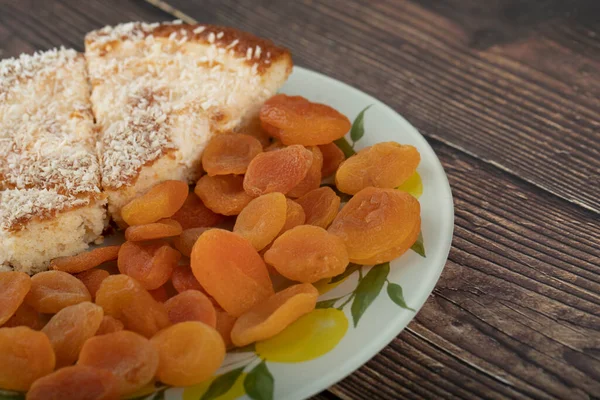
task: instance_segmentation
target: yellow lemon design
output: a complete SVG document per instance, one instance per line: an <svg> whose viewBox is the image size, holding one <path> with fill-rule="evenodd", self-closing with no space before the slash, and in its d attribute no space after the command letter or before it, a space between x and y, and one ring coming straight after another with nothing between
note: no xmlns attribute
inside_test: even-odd
<svg viewBox="0 0 600 400"><path fill-rule="evenodd" d="M183 396L183 400L199 400L208 390L213 381L218 377L216 376L207 381L197 385L188 387L184 389ZM224 394L220 396L215 398L215 400L234 400L244 395L245 391L243 383L246 375L246 373L241 373L231 388Z"/></svg>
<svg viewBox="0 0 600 400"><path fill-rule="evenodd" d="M317 309L305 315L296 321L279 334L269 339L256 343L256 351L260 356L269 361L275 362L292 363L308 361L319 357L331 351L340 341L344 336L348 328L348 320L342 311L332 308L328 309Z"/></svg>
<svg viewBox="0 0 600 400"><path fill-rule="evenodd" d="M418 199L422 195L423 191L423 186L421 178L419 174L415 170L415 172L410 178L397 188L398 189L406 192Z"/></svg>

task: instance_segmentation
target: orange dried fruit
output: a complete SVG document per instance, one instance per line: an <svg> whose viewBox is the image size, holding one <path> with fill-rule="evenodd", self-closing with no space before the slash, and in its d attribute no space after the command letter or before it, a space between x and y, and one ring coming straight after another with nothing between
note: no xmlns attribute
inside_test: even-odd
<svg viewBox="0 0 600 400"><path fill-rule="evenodd" d="M95 335L102 322L103 315L103 311L101 307L89 302L85 302L64 308L52 317L42 330L49 338L55 353L56 359L56 365L58 368L73 364L77 359L82 347L86 340Z"/></svg>
<svg viewBox="0 0 600 400"><path fill-rule="evenodd" d="M296 186L287 193L287 197L296 198L301 197L310 191L319 188L322 178L321 170L323 163L323 156L318 146L312 146L310 149L313 155L313 161L304 179Z"/></svg>
<svg viewBox="0 0 600 400"><path fill-rule="evenodd" d="M159 380L167 385L186 386L198 384L210 378L222 364L225 356L225 345L219 333L213 328L201 322L189 321L176 324L160 332L150 340L159 353L160 359L159 367L156 375Z"/></svg>
<svg viewBox="0 0 600 400"><path fill-rule="evenodd" d="M195 193L209 209L216 213L224 215L237 215L251 201L253 197L246 193L243 186L244 177L232 175L216 176L213 177L205 175L198 181L194 191Z"/></svg>
<svg viewBox="0 0 600 400"><path fill-rule="evenodd" d="M47 321L47 318L33 309L32 307L25 303L22 303L10 319L3 324L2 327L10 327L25 326L30 328L34 330L38 330L42 329Z"/></svg>
<svg viewBox="0 0 600 400"><path fill-rule="evenodd" d="M98 248L72 256L65 257L61 257L51 260L49 269L67 272L73 274L89 270L111 260L116 260L120 246L107 246Z"/></svg>
<svg viewBox="0 0 600 400"><path fill-rule="evenodd" d="M216 327L216 316L215 307L207 296L200 291L192 290L188 290L174 296L165 302L165 306L170 320L173 324L188 321L200 321L214 328Z"/></svg>
<svg viewBox="0 0 600 400"><path fill-rule="evenodd" d="M213 229L204 233L195 244L191 256L191 267L194 275L201 285L218 303L225 310L233 316L239 316L257 303L269 297L273 292L272 284L265 263L249 241L234 233L219 229Z"/></svg>
<svg viewBox="0 0 600 400"><path fill-rule="evenodd" d="M96 293L100 286L103 280L107 278L110 275L108 271L100 269L91 269L93 270L84 271L79 273L74 276L84 283L89 292L91 296L92 300L95 299Z"/></svg>
<svg viewBox="0 0 600 400"><path fill-rule="evenodd" d="M111 275L102 282L101 286L96 295L96 303L103 308L105 315L109 315L121 321L127 329L141 334L147 337L151 337L158 331L164 328L170 324L168 316L163 304L156 301L142 285L134 279L126 275Z"/></svg>
<svg viewBox="0 0 600 400"><path fill-rule="evenodd" d="M285 145L278 140L275 139L274 141L267 146L264 150L266 152L282 149L286 147Z"/></svg>
<svg viewBox="0 0 600 400"><path fill-rule="evenodd" d="M309 170L313 160L313 155L311 151L299 145L294 145L277 150L261 153L254 158L249 165L243 181L243 189L250 195L254 197L273 192L280 192L285 194L298 185L306 176Z"/></svg>
<svg viewBox="0 0 600 400"><path fill-rule="evenodd" d="M44 333L33 330L27 327L15 327L11 328L0 328L0 388L6 390L23 391L27 391L36 380L52 372L55 366L55 356L49 339Z"/></svg>
<svg viewBox="0 0 600 400"><path fill-rule="evenodd" d="M402 145L395 142L383 142L363 149L343 162L338 168L335 178L337 188L343 193L354 194L367 187L392 188L398 187L414 174L420 161L420 155L416 148L410 145Z"/></svg>
<svg viewBox="0 0 600 400"><path fill-rule="evenodd" d="M201 227L197 228L192 228L184 230L178 237L174 238L172 242L175 248L181 252L185 257L190 257L193 246L202 233L213 228L205 227Z"/></svg>
<svg viewBox="0 0 600 400"><path fill-rule="evenodd" d="M132 200L121 209L121 216L128 225L142 225L152 223L164 218L169 218L181 208L187 198L188 192L188 186L185 182L173 180L169 180L157 184L146 193Z"/></svg>
<svg viewBox="0 0 600 400"><path fill-rule="evenodd" d="M336 276L344 272L349 262L348 254L343 241L338 237L317 226L307 225L300 225L286 232L278 238L264 256L265 262L272 266L283 276L291 280L306 283L313 283L325 278Z"/></svg>
<svg viewBox="0 0 600 400"><path fill-rule="evenodd" d="M150 341L137 333L126 331L116 332L93 337L87 340L81 350L77 365L81 365L109 371L115 376L118 382L118 390L120 395L127 395L135 392L151 382L158 368L159 360L158 353Z"/></svg>
<svg viewBox="0 0 600 400"><path fill-rule="evenodd" d="M318 226L323 228L327 228L335 218L338 213L341 200L330 187L324 186L309 192L300 198L296 199L296 202L302 206L306 216L305 224Z"/></svg>
<svg viewBox="0 0 600 400"><path fill-rule="evenodd" d="M26 396L26 400L68 400L77 398L79 400L118 400L119 396L118 389L118 381L114 375L109 371L81 365L75 365L60 369L35 381Z"/></svg>
<svg viewBox="0 0 600 400"><path fill-rule="evenodd" d="M331 107L327 105L311 102L302 96L289 96L282 94L278 94L267 100L261 108L260 115L263 128L280 139L286 145L300 144L305 146L324 145L342 137L351 129L351 124L348 118Z"/></svg>
<svg viewBox="0 0 600 400"><path fill-rule="evenodd" d="M166 289L164 285L156 289L152 290L149 291L149 292L155 300L161 303L162 303L166 302L169 298L169 296Z"/></svg>
<svg viewBox="0 0 600 400"><path fill-rule="evenodd" d="M237 318L232 316L226 312L222 310L216 310L216 329L219 333L223 339L226 348L230 348L234 346L231 340L231 331L234 325Z"/></svg>
<svg viewBox="0 0 600 400"><path fill-rule="evenodd" d="M123 274L130 276L138 281L146 290L154 290L166 283L170 278L173 270L177 265L181 257L180 253L171 247L164 241L157 241L143 244L136 242L128 242L123 243L119 252L118 263L119 271Z"/></svg>
<svg viewBox="0 0 600 400"><path fill-rule="evenodd" d="M10 271L2 271L0 274L0 326L9 320L17 310L23 302L32 285L30 277L26 274L22 272Z"/></svg>
<svg viewBox="0 0 600 400"><path fill-rule="evenodd" d="M235 128L235 132L251 136L257 139L261 144L264 147L269 145L271 141L271 137L261 126L261 122L257 114L256 116L249 119L245 121L242 125Z"/></svg>
<svg viewBox="0 0 600 400"><path fill-rule="evenodd" d="M328 231L340 237L344 242L348 251L350 262L363 265L369 265L381 263L393 260L409 249L417 239L420 228L420 206L418 201L408 193L393 189L386 189L369 187L360 191L345 205L329 227Z"/></svg>
<svg viewBox="0 0 600 400"><path fill-rule="evenodd" d="M287 206L286 197L281 193L276 192L263 195L252 200L241 212L238 216L232 231L249 240L255 249L259 251L272 242L282 229L286 221L287 213Z"/></svg>
<svg viewBox="0 0 600 400"><path fill-rule="evenodd" d="M182 227L177 221L170 219L163 219L153 223L142 225L132 225L127 228L125 232L125 240L133 242L165 238L179 235L182 231Z"/></svg>
<svg viewBox="0 0 600 400"><path fill-rule="evenodd" d="M231 332L231 338L234 345L241 347L260 340L264 340L274 336L282 331L288 326L302 316L315 309L317 299L319 295L318 290L310 284L304 283L291 286L284 290L273 295L264 301L257 304L237 319Z"/></svg>
<svg viewBox="0 0 600 400"><path fill-rule="evenodd" d="M323 158L323 163L321 172L323 178L329 177L335 173L340 165L345 159L345 156L342 150L334 143L329 143L324 145L320 145L319 148L321 151Z"/></svg>
<svg viewBox="0 0 600 400"><path fill-rule="evenodd" d="M251 160L258 154L262 152L262 146L259 140L249 135L241 134L219 134L214 136L209 142L202 155L202 164L203 168L209 176L234 174L237 175L244 174Z"/></svg>
<svg viewBox="0 0 600 400"><path fill-rule="evenodd" d="M55 314L63 308L83 302L91 301L91 296L84 283L72 275L61 271L46 271L34 275L31 279L31 289L25 298L25 302L37 311L41 313Z"/></svg>
<svg viewBox="0 0 600 400"><path fill-rule="evenodd" d="M100 326L96 332L96 336L107 334L124 330L124 324L120 321L113 317L108 315L105 315L102 320Z"/></svg>
<svg viewBox="0 0 600 400"><path fill-rule="evenodd" d="M172 284L175 289L179 294L188 290L196 290L205 293L204 289L202 287L194 275L190 267L191 266L179 266L174 269L171 279Z"/></svg>
<svg viewBox="0 0 600 400"><path fill-rule="evenodd" d="M181 226L183 230L201 227L211 227L219 224L223 221L224 216L214 212L204 205L202 201L194 192L190 192L182 207L170 218L176 220Z"/></svg>
<svg viewBox="0 0 600 400"><path fill-rule="evenodd" d="M294 201L290 199L286 199L287 206L286 213L286 220L283 227L278 235L280 235L296 226L304 224L306 220L306 216L304 210L301 205Z"/></svg>

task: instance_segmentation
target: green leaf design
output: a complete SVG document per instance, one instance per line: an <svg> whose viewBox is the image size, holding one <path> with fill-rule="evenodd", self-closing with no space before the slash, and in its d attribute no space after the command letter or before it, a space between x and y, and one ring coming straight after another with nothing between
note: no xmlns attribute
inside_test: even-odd
<svg viewBox="0 0 600 400"><path fill-rule="evenodd" d="M415 309L408 307L404 299L402 287L400 285L393 283L388 283L387 290L388 295L392 301L402 308L410 310L414 312Z"/></svg>
<svg viewBox="0 0 600 400"><path fill-rule="evenodd" d="M359 141L364 135L364 113L373 105L369 105L358 114L353 123L350 133L351 139L355 142Z"/></svg>
<svg viewBox="0 0 600 400"><path fill-rule="evenodd" d="M355 154L357 154L356 153L352 147L344 137L341 138L334 141L334 142L343 152L346 158L348 158Z"/></svg>
<svg viewBox="0 0 600 400"><path fill-rule="evenodd" d="M425 258L426 258L426 256L422 232L419 232L418 238L417 239L415 243L411 246L411 250L415 251L416 253Z"/></svg>
<svg viewBox="0 0 600 400"><path fill-rule="evenodd" d="M1 390L0 388L0 400L23 400L25 399L25 395L24 393L9 391Z"/></svg>
<svg viewBox="0 0 600 400"><path fill-rule="evenodd" d="M247 395L253 399L258 400L273 400L274 384L274 378L268 369L264 360L259 364L249 373L247 375L244 380L244 387Z"/></svg>
<svg viewBox="0 0 600 400"><path fill-rule="evenodd" d="M369 271L359 283L355 291L355 297L351 307L351 311L355 328L358 324L359 320L367 309L379 294L386 280L390 270L390 265L386 262L375 266Z"/></svg>
<svg viewBox="0 0 600 400"><path fill-rule="evenodd" d="M319 309L321 309L332 308L337 301L341 299L339 298L333 298L335 299L331 299L317 302L316 304L316 308Z"/></svg>
<svg viewBox="0 0 600 400"><path fill-rule="evenodd" d="M352 263L350 263L347 267L345 271L341 274L334 277L329 281L330 284L335 283L336 283L343 280L354 272L362 266Z"/></svg>
<svg viewBox="0 0 600 400"><path fill-rule="evenodd" d="M223 395L229 391L244 370L244 367L242 367L228 372L218 377L213 381L208 389L202 397L201 400L211 400Z"/></svg>

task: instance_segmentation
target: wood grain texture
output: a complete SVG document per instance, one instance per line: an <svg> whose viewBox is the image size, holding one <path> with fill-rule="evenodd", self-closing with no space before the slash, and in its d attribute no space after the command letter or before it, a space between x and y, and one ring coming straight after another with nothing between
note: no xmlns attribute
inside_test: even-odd
<svg viewBox="0 0 600 400"><path fill-rule="evenodd" d="M426 135L475 156L554 194L600 213L600 80L597 73L600 67L600 4L597 0L543 1L509 0L418 0L414 1L378 0L367 2L359 0L247 1L225 0L173 0L167 2L199 21L234 26L274 39L291 49L297 64L311 68L349 83L377 97L395 108Z"/></svg>

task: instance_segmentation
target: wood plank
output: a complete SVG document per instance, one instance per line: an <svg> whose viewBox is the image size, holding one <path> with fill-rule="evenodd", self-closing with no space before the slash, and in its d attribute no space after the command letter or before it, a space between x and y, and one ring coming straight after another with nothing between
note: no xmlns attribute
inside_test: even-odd
<svg viewBox="0 0 600 400"><path fill-rule="evenodd" d="M174 0L166 1L201 22L235 26L275 40L291 49L297 64L308 67L349 83L377 97L395 108L426 135L477 157L561 197L600 213L600 81L596 72L600 69L600 22L598 18L600 4L595 0L529 2L510 0L425 0L411 1L379 0L366 3L358 0L308 0L291 2L216 0L195 1Z"/></svg>

